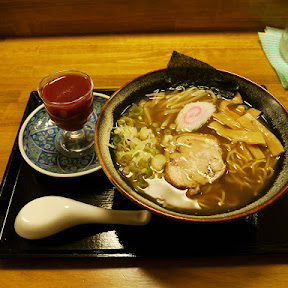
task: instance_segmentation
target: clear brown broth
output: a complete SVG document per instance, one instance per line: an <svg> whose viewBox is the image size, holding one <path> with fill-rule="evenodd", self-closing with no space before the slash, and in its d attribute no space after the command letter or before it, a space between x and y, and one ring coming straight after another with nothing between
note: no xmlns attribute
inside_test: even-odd
<svg viewBox="0 0 288 288"><path fill-rule="evenodd" d="M203 186L198 194L190 197L186 192L188 190L176 191L172 191L176 189L164 180L166 178L162 175L161 183L158 177L149 180L149 184L148 188L143 189L139 187L132 181L125 177L125 181L141 194L155 202L171 210L189 214L206 215L212 215L237 209L246 205L262 195L272 175L264 179L248 172L249 180L253 184L245 186L231 181L230 172L228 168L222 177L211 184L207 184ZM228 152L224 145L230 143L230 141L220 136L213 130L208 127L210 120L200 128L196 133L207 134L212 135L218 139L223 151L223 158L225 162ZM162 113L160 105L156 105L151 115L154 123L163 123L167 116ZM160 140L167 132L172 135L179 134L175 129L169 129L169 123L166 129L155 129L151 127L156 135ZM271 163L273 170L278 158L271 156L267 147L262 148L267 160L273 160ZM240 172L236 177L242 182L246 180ZM173 194L173 201L168 201L162 199ZM135 124L138 128L143 126L143 121L136 122ZM171 118L170 123L174 123L177 113ZM159 143L158 147L161 152L164 152L164 148ZM162 194L157 194L159 190L160 186L162 190ZM172 204L176 201L178 204ZM263 119L260 121L263 123Z"/></svg>

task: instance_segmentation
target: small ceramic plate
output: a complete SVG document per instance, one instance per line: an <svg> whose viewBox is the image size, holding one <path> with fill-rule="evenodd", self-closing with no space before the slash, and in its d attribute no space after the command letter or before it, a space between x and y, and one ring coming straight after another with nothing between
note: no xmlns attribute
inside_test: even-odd
<svg viewBox="0 0 288 288"><path fill-rule="evenodd" d="M21 127L18 140L20 152L27 163L36 170L47 175L57 177L76 177L91 173L100 169L101 167L95 149L92 149L90 154L76 158L60 154L56 149L54 141L59 129L50 119L43 103L29 115ZM94 130L98 116L104 104L109 97L103 93L94 93L94 106L93 112L87 124Z"/></svg>

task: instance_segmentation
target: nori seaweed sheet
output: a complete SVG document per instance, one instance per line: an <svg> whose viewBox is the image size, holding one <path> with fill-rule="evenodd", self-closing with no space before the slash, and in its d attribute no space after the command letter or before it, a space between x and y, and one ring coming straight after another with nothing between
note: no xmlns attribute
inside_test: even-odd
<svg viewBox="0 0 288 288"><path fill-rule="evenodd" d="M228 75L216 69L208 64L196 59L180 53L174 50L167 67L167 77L166 81L171 84L172 87L180 84L184 86L189 86L193 85L198 86L205 86L210 88L215 91L220 93L224 97L229 99L234 97L237 92L239 88L238 84Z"/></svg>

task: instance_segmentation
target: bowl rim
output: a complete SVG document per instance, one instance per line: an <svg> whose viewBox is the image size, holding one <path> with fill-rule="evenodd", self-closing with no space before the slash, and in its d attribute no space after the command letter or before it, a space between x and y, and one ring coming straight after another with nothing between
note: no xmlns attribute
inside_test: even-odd
<svg viewBox="0 0 288 288"><path fill-rule="evenodd" d="M139 199L124 189L115 179L109 169L106 165L101 153L99 144L98 133L101 121L102 116L107 107L114 98L127 86L135 81L154 73L165 72L166 68L154 70L149 72L138 76L131 80L127 82L114 92L106 102L103 107L98 117L95 129L95 144L96 152L98 156L101 166L104 172L112 184L125 196L129 199L138 204L139 206L159 215L167 217L171 219L178 220L182 220L187 222L202 223L221 222L245 217L255 213L264 208L268 206L283 195L288 188L288 180L285 184L284 187L277 192L277 193L267 200L259 205L251 209L230 215L221 216L221 213L213 215L202 215L184 214L172 211L165 209L165 211L155 208L146 203L141 201L141 197L146 198L140 195ZM252 80L238 74L231 72L225 70L217 69L219 71L236 77L246 81L262 90L275 100L279 104L288 116L288 111L284 105L272 94L266 89Z"/></svg>

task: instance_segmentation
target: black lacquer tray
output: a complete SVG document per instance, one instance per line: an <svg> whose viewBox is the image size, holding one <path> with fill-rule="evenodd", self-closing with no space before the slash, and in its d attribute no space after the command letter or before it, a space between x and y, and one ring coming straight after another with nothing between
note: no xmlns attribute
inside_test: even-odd
<svg viewBox="0 0 288 288"><path fill-rule="evenodd" d="M288 218L288 197L287 193L274 203L260 212L242 219L223 223L199 224L178 222L154 215L147 226L95 225L86 225L75 227L45 239L39 240L26 240L18 236L14 230L14 220L20 209L27 203L35 198L47 195L58 195L70 198L101 207L115 209L140 209L127 199L114 188L102 170L84 176L73 178L55 178L41 174L29 166L23 159L20 153L16 139L1 186L0 195L0 222L1 226L0 243L0 257L17 257L21 258L44 257L184 257L207 255L227 255L284 253L288 252L288 230L285 223ZM35 108L41 104L37 92L32 91L23 117L23 121ZM111 89L96 90L104 94L110 95L115 91Z"/></svg>

